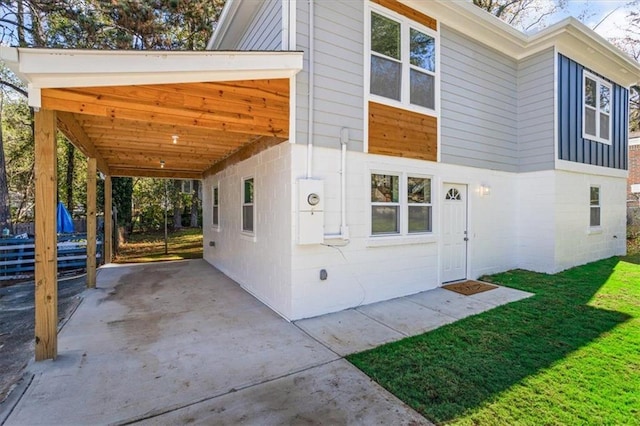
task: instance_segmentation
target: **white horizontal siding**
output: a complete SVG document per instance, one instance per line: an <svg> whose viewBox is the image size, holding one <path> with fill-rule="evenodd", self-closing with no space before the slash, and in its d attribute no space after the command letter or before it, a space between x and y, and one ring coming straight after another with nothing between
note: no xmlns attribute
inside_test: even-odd
<svg viewBox="0 0 640 426"><path fill-rule="evenodd" d="M260 5L248 26L246 31L238 43L238 50L280 50L282 47L282 32L283 28L282 21L282 4L281 0L264 0Z"/></svg>
<svg viewBox="0 0 640 426"><path fill-rule="evenodd" d="M552 48L519 62L518 71L518 129L519 151L519 171L527 172L554 169L555 165L554 134L554 53Z"/></svg>
<svg viewBox="0 0 640 426"><path fill-rule="evenodd" d="M363 131L365 123L363 113L363 62L364 56L363 45L364 39L363 2L339 2L327 1L314 3L315 17L315 54L314 145L335 148L340 148L339 136L342 128L349 128L349 150L363 151ZM308 105L308 2L297 2L297 49L305 51L304 67L297 77L297 125L296 142L306 144L308 139L307 129Z"/></svg>
<svg viewBox="0 0 640 426"><path fill-rule="evenodd" d="M505 56L478 43L473 40L442 25L441 34L441 162L506 171L516 171L518 163L517 122L517 64Z"/></svg>

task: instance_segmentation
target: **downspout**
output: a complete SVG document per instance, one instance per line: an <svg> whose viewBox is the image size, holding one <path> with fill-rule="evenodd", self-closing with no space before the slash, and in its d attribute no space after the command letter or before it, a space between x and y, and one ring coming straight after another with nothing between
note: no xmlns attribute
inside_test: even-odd
<svg viewBox="0 0 640 426"><path fill-rule="evenodd" d="M314 0L308 0L309 12L308 22L309 20L308 38L309 42L308 51L309 70L308 73L308 127L307 150L307 170L306 175L307 179L313 178L312 177L313 145L314 119L314 82L315 78L314 71L314 51L315 47L314 34Z"/></svg>
<svg viewBox="0 0 640 426"><path fill-rule="evenodd" d="M340 237L344 240L349 240L349 230L346 219L346 164L347 148L349 137L349 128L342 128L340 140L341 146L341 214Z"/></svg>
<svg viewBox="0 0 640 426"><path fill-rule="evenodd" d="M340 133L341 155L340 185L341 189L341 202L340 211L341 213L340 234L325 234L325 239L339 239L349 242L349 230L346 219L346 160L349 137L349 128L342 128Z"/></svg>

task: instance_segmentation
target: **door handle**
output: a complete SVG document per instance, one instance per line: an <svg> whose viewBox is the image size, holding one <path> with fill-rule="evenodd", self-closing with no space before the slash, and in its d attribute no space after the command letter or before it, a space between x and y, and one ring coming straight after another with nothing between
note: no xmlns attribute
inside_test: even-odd
<svg viewBox="0 0 640 426"><path fill-rule="evenodd" d="M466 237L465 236L464 241L469 241L469 239L470 238Z"/></svg>

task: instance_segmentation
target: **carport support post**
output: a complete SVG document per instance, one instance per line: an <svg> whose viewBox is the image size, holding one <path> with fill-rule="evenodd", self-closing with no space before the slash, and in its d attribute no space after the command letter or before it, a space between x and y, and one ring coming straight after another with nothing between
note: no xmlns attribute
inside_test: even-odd
<svg viewBox="0 0 640 426"><path fill-rule="evenodd" d="M35 187L35 318L35 361L57 358L57 351L58 302L57 283L57 235L56 231L57 177L56 116L55 111L41 109L34 114Z"/></svg>
<svg viewBox="0 0 640 426"><path fill-rule="evenodd" d="M96 203L96 185L97 163L96 158L88 158L87 167L87 210L86 214L87 226L87 257L86 266L87 270L86 279L86 284L87 288L96 288Z"/></svg>
<svg viewBox="0 0 640 426"><path fill-rule="evenodd" d="M113 234L112 205L112 183L111 176L107 175L104 181L104 238L103 242L104 262L106 264L111 263L112 259L112 238Z"/></svg>

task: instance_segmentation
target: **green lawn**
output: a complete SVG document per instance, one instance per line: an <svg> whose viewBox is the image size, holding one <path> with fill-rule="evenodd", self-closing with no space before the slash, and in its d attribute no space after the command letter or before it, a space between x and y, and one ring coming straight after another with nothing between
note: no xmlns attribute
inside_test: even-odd
<svg viewBox="0 0 640 426"><path fill-rule="evenodd" d="M425 334L350 356L349 360L379 383L433 422L475 425L515 424L550 425L604 424L609 425L640 424L640 254L622 259L611 258L552 275L516 270L483 278L489 281L535 293L533 297L465 319Z"/></svg>
<svg viewBox="0 0 640 426"><path fill-rule="evenodd" d="M118 253L115 260L116 263L136 263L160 261L189 259L202 258L203 252L203 247L202 230L199 228L184 228L168 234L168 254L164 255L164 232L148 233L135 233L130 235L127 242L120 245Z"/></svg>

